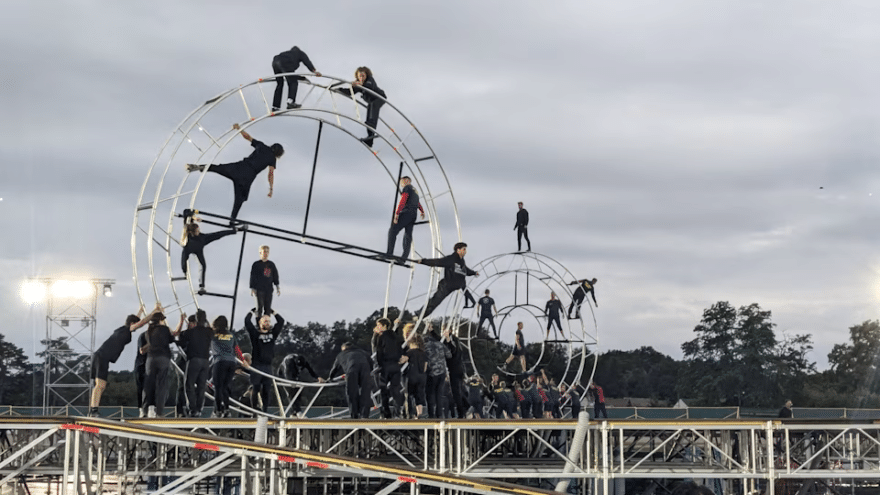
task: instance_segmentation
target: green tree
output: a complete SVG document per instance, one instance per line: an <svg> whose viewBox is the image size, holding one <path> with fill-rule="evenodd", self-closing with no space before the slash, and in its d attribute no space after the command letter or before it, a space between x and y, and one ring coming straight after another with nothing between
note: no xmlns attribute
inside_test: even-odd
<svg viewBox="0 0 880 495"><path fill-rule="evenodd" d="M877 401L877 395L880 391L880 381L878 377L880 362L880 322L873 320L849 327L850 342L845 344L836 344L828 355L829 363L831 367L829 380L827 385L830 389L839 391L848 400L839 406L858 407L864 407L876 405Z"/></svg>
<svg viewBox="0 0 880 495"><path fill-rule="evenodd" d="M23 350L10 342L6 341L4 335L0 334L0 404L27 404L31 402L31 396L32 366Z"/></svg>

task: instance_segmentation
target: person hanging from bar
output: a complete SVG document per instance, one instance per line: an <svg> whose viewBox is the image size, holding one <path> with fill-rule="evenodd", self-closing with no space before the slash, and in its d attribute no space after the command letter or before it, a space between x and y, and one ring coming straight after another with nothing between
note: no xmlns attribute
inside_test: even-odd
<svg viewBox="0 0 880 495"><path fill-rule="evenodd" d="M367 113L365 121L367 128L367 136L360 140L369 147L372 147L379 120L379 112L381 108L385 103L386 94L377 84L374 79L372 72L368 67L363 66L356 68L355 75L356 80L352 82L351 89L353 93L360 94L362 98L367 104ZM370 91L364 91L365 88Z"/></svg>
<svg viewBox="0 0 880 495"><path fill-rule="evenodd" d="M275 74L288 73L293 73L298 69L300 64L304 65L316 76L320 77L322 74L316 70L306 53L296 46L293 46L290 50L280 53L273 58L272 67ZM303 76L289 75L287 76L276 76L276 86L273 99L272 110L277 112L280 108L285 78L288 85L288 96L287 109L294 109L302 107L296 103L296 98L299 81L306 80Z"/></svg>
<svg viewBox="0 0 880 495"><path fill-rule="evenodd" d="M144 312L144 307L140 308L137 315L128 315L124 325L113 331L111 335L98 349L92 356L91 377L94 381L94 387L91 394L89 416L98 417L101 397L108 384L109 363L116 363L124 348L132 339L132 333L147 324L156 313L162 311L158 304L156 308L148 315L142 319L140 319Z"/></svg>
<svg viewBox="0 0 880 495"><path fill-rule="evenodd" d="M275 316L276 324L272 325L270 313L263 315L259 320L259 330L255 327L252 321L252 316L256 311L256 307L245 316L245 328L250 338L252 346L252 363L251 367L267 375L272 376L272 362L274 358L275 343L284 325L285 321L280 315L273 311L271 314ZM250 381L254 388L251 407L264 412L268 412L269 400L269 392L272 385L272 379L259 373L251 372ZM258 407L257 396L261 399L262 407Z"/></svg>
<svg viewBox="0 0 880 495"><path fill-rule="evenodd" d="M403 251L399 260L402 262L408 259L413 239L412 235L414 226L417 219L417 212L421 213L421 219L424 220L425 216L424 211L419 201L419 196L414 187L412 186L410 177L405 176L400 179L399 184L401 188L400 200L394 214L392 224L388 232L388 239L386 255L392 259L397 237L401 230L404 230L403 245Z"/></svg>
<svg viewBox="0 0 880 495"><path fill-rule="evenodd" d="M195 255L200 263L200 269L199 287L201 293L205 288L205 281L206 263L203 251L205 247L212 242L229 235L235 234L236 230L232 229L219 231L210 233L202 233L195 217L192 210L186 209L184 212L184 229L180 244L183 248L181 256L181 267L185 276L188 271L188 260L191 255Z"/></svg>
<svg viewBox="0 0 880 495"><path fill-rule="evenodd" d="M255 313L258 318L272 313L273 284L277 291L277 295L280 296L280 285L278 271L274 263L268 259L270 248L266 244L259 247L259 253L260 259L253 263L250 275L250 287L252 296L256 298L256 311Z"/></svg>
<svg viewBox="0 0 880 495"><path fill-rule="evenodd" d="M222 164L214 164L207 167L207 171L216 173L231 180L234 186L234 205L230 215L233 225L244 202L247 201L252 183L261 172L268 168L268 176L269 188L268 197L272 198L274 183L274 174L278 160L284 153L283 146L277 143L268 146L256 139L242 129L240 133L243 138L250 142L254 150L249 156L238 162ZM204 171L207 165L187 164L186 167L189 172ZM240 130L240 125L233 123L233 129Z"/></svg>
<svg viewBox="0 0 880 495"><path fill-rule="evenodd" d="M553 323L555 322L558 329L563 338L566 337L560 322L560 313L564 311L561 301L557 297L555 292L551 292L551 299L546 302L544 313L548 320L547 322L546 337L549 340L549 334Z"/></svg>
<svg viewBox="0 0 880 495"><path fill-rule="evenodd" d="M454 252L451 254L442 258L430 259L421 259L416 262L430 266L444 267L444 277L439 281L437 289L427 303L424 309L424 317L429 316L449 294L456 290L462 290L466 289L465 276L479 276L479 272L474 271L467 267L464 261L464 257L467 252L467 244L463 242L459 242L454 245ZM420 310L416 315L422 314Z"/></svg>
<svg viewBox="0 0 880 495"><path fill-rule="evenodd" d="M587 293L590 293L596 307L598 307L595 296L594 287L598 279L594 278L592 279L583 279L570 282L568 285L578 285L578 286L573 295L573 299L568 309L568 318L572 320L572 311L576 309L576 313L574 319L580 318L580 310Z"/></svg>

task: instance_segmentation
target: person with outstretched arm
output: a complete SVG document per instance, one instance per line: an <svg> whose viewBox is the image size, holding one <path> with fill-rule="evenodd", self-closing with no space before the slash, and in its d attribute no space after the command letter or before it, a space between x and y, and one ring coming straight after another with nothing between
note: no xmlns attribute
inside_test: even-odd
<svg viewBox="0 0 880 495"><path fill-rule="evenodd" d="M272 197L274 185L274 174L278 160L284 153L283 146L277 143L268 146L254 138L237 124L233 124L233 129L239 130L242 137L251 143L254 150L249 156L238 162L211 165L207 167L207 171L216 173L231 180L234 186L234 205L230 215L233 225L243 204L248 199L251 186L256 177L264 170L268 168L268 177L269 187L268 198ZM207 165L187 164L186 167L189 172L204 171Z"/></svg>
<svg viewBox="0 0 880 495"><path fill-rule="evenodd" d="M272 325L271 316L267 314L259 318L259 329L253 325L252 316L257 311L255 307L246 316L244 321L246 330L250 338L252 349L252 362L251 367L267 375L272 376L272 362L274 358L275 343L286 321L280 315L273 311L276 322L274 326ZM251 397L251 408L267 412L269 404L269 392L272 387L272 379L259 373L251 372L250 377L250 382L253 387L253 393ZM261 399L262 407L259 407L257 396Z"/></svg>
<svg viewBox="0 0 880 495"><path fill-rule="evenodd" d="M560 315L564 310L562 304L556 296L555 292L551 292L551 299L546 302L544 313L548 319L546 331L546 338L549 338L549 334L553 323L555 322L560 333L564 339L565 335L560 320Z"/></svg>
<svg viewBox="0 0 880 495"><path fill-rule="evenodd" d="M399 184L401 188L400 200L396 209L391 226L388 233L388 239L386 255L392 258L397 237L401 230L404 230L403 245L403 250L400 260L405 261L409 256L413 238L413 229L417 219L417 212L421 214L421 219L424 220L425 216L424 211L419 201L419 196L414 187L412 186L410 177L405 176L400 179Z"/></svg>
<svg viewBox="0 0 880 495"><path fill-rule="evenodd" d="M310 60L307 54L298 47L295 46L290 49L275 56L272 62L272 67L275 74L292 73L299 69L300 64L304 65L316 76L320 77L322 74L318 71ZM298 87L298 82L305 79L304 77L295 75L290 75L286 76L276 76L276 86L273 98L272 111L279 111L283 92L284 80L286 79L288 86L288 94L287 109L295 109L302 106L296 103L296 98Z"/></svg>
<svg viewBox="0 0 880 495"><path fill-rule="evenodd" d="M273 285L276 290L279 297L280 295L280 286L278 270L275 264L268 259L270 250L269 246L263 244L259 249L259 253L260 259L253 263L250 274L250 287L252 296L254 296L256 301L256 309L255 314L258 318L263 316L272 314Z"/></svg>
<svg viewBox="0 0 880 495"><path fill-rule="evenodd" d="M568 309L568 318L572 320L572 311L576 309L576 313L574 319L580 318L580 310L587 293L590 293L595 306L598 307L595 296L594 288L597 281L596 277L592 279L583 279L570 282L568 285L578 285L578 286L573 295L573 299Z"/></svg>
<svg viewBox="0 0 880 495"><path fill-rule="evenodd" d="M459 242L454 245L454 252L451 254L442 258L428 259L421 259L416 262L429 266L444 267L444 276L439 282L436 290L425 306L423 316L426 317L431 314L448 295L457 290L462 290L466 289L466 276L479 276L479 272L472 270L466 266L464 259L467 252L467 244L463 242ZM419 315L423 313L420 311L415 314Z"/></svg>
<svg viewBox="0 0 880 495"><path fill-rule="evenodd" d="M128 315L124 324L112 332L111 336L104 342L92 356L91 376L94 381L94 387L91 394L89 415L94 417L98 416L101 397L107 386L109 371L109 364L117 361L126 346L132 339L132 333L150 322L152 317L157 313L161 312L161 307L157 304L156 308L142 319L138 317L144 314L144 307L140 308L137 315Z"/></svg>
<svg viewBox="0 0 880 495"><path fill-rule="evenodd" d="M371 359L367 352L358 348L351 342L347 342L342 345L340 354L336 357L327 379L319 377L318 382L323 383L334 378L335 375L341 371L344 375L346 383L346 391L350 412L350 418L355 419L369 419L371 402L370 398L371 384L371 371L373 364Z"/></svg>
<svg viewBox="0 0 880 495"><path fill-rule="evenodd" d="M529 215L527 210L523 206L523 202L518 202L518 211L516 217L516 222L514 228L517 232L518 251L522 251L522 247L521 242L523 237L525 237L528 246L527 251L531 251L530 240L528 234Z"/></svg>
<svg viewBox="0 0 880 495"><path fill-rule="evenodd" d="M204 292L205 286L205 281L206 263L203 251L207 245L219 239L237 232L233 229L223 230L210 233L202 233L198 224L193 216L192 210L186 209L184 212L184 229L180 244L182 246L181 261L182 270L185 276L188 270L187 265L188 260L191 255L195 255L200 263L200 268L199 289Z"/></svg>

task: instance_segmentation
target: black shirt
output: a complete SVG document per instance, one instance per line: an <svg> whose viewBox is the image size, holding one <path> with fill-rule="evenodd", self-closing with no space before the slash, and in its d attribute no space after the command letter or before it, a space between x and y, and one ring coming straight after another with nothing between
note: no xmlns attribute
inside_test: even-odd
<svg viewBox="0 0 880 495"><path fill-rule="evenodd" d="M137 353L135 363L136 368L145 366L147 357L145 354L140 354L140 349L147 344L146 333L144 332L139 335L137 342Z"/></svg>
<svg viewBox="0 0 880 495"><path fill-rule="evenodd" d="M267 146L262 142L253 138L250 145L255 149L248 157L243 160L252 170L254 177L268 167L277 167L277 160L274 153L271 148Z"/></svg>
<svg viewBox="0 0 880 495"><path fill-rule="evenodd" d="M270 333L262 333L255 327L252 321L252 314L249 312L245 319L245 327L250 337L252 348L252 360L253 364L271 365L274 358L274 344L284 325L284 319L276 313L275 316L277 321Z"/></svg>
<svg viewBox="0 0 880 495"><path fill-rule="evenodd" d="M296 46L294 46L289 50L281 53L275 56L274 60L280 61L283 67L286 72L295 72L301 63L305 65L310 71L315 72L315 68L306 53L304 52Z"/></svg>
<svg viewBox="0 0 880 495"><path fill-rule="evenodd" d="M426 374L427 358L426 354L423 350L415 348L409 348L406 353L408 359L407 376L413 376L424 375Z"/></svg>
<svg viewBox="0 0 880 495"><path fill-rule="evenodd" d="M529 220L529 215L527 210L524 207L517 212L515 228L524 228L528 226Z"/></svg>
<svg viewBox="0 0 880 495"><path fill-rule="evenodd" d="M405 202L400 209L398 213L409 212L414 212L420 209L419 196L412 184L407 184L402 190L401 197L405 198Z"/></svg>
<svg viewBox="0 0 880 495"><path fill-rule="evenodd" d="M459 346L459 342L457 337L451 335L449 340L445 344L450 351L451 357L447 361L447 366L450 376L464 376L464 369L461 352L461 348Z"/></svg>
<svg viewBox="0 0 880 495"><path fill-rule="evenodd" d="M466 286L465 276L471 276L477 273L467 267L462 257L459 256L457 251L445 257L432 259L422 259L419 263L430 266L437 266L444 267L444 280L448 288L453 290L458 289L464 289Z"/></svg>
<svg viewBox="0 0 880 495"><path fill-rule="evenodd" d="M559 317L559 313L563 310L562 305L560 299L552 299L547 301L545 308L545 314L554 317Z"/></svg>
<svg viewBox="0 0 880 495"><path fill-rule="evenodd" d="M289 354L283 359L279 369L279 374L285 379L293 381L298 381L300 370L307 370L313 378L317 378L317 375L314 370L305 358L297 354Z"/></svg>
<svg viewBox="0 0 880 495"><path fill-rule="evenodd" d="M372 76L367 76L362 85L352 85L352 93L360 93L365 102L370 103L378 99L375 95L363 90L364 87L378 94L383 98L387 98L385 92L380 88L378 86Z"/></svg>
<svg viewBox="0 0 880 495"><path fill-rule="evenodd" d="M521 330L517 329L515 333L517 339L514 344L515 346L517 341L518 342L519 342L521 346L521 349L524 350L525 348L525 343L523 335Z"/></svg>
<svg viewBox="0 0 880 495"><path fill-rule="evenodd" d="M173 340L169 327L162 325L157 325L147 330L146 334L149 347L148 356L165 356L170 357L171 355L170 345Z"/></svg>
<svg viewBox="0 0 880 495"><path fill-rule="evenodd" d="M250 277L250 288L260 292L271 292L273 289L273 285L279 286L279 277L277 269L274 263L270 260L265 261L257 260L252 266Z"/></svg>
<svg viewBox="0 0 880 495"><path fill-rule="evenodd" d="M365 351L357 348L348 348L340 353L335 360L328 376L332 378L336 372L340 370L347 375L356 369L364 367L368 370L372 368L372 361Z"/></svg>
<svg viewBox="0 0 880 495"><path fill-rule="evenodd" d="M121 354L125 346L132 341L130 326L125 325L114 330L110 337L106 340L96 352L102 357L112 363L116 362Z"/></svg>
<svg viewBox="0 0 880 495"><path fill-rule="evenodd" d="M484 296L478 300L478 304L480 307L480 316L492 316L492 308L495 304L495 300L488 296Z"/></svg>
<svg viewBox="0 0 880 495"><path fill-rule="evenodd" d="M389 329L380 334L376 342L376 356L379 364L398 363L402 354L401 346L403 342L398 336L396 332Z"/></svg>
<svg viewBox="0 0 880 495"><path fill-rule="evenodd" d="M213 330L205 326L198 326L185 330L179 335L178 340L179 344L184 350L188 359L194 359L198 358L205 359L209 359L210 355L211 342L213 338Z"/></svg>

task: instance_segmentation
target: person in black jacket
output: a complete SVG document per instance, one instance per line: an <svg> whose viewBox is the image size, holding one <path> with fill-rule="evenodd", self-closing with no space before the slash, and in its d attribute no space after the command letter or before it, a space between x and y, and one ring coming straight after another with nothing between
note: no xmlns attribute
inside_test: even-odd
<svg viewBox="0 0 880 495"><path fill-rule="evenodd" d="M274 352L275 342L284 326L285 320L279 315L273 311L276 321L272 326L270 314L262 316L259 321L259 330L255 327L252 321L252 316L255 311L255 307L245 316L245 328L250 338L252 346L252 362L251 367L267 375L272 376L272 362L274 358ZM272 385L270 378L259 373L250 372L250 382L254 389L251 399L251 408L267 412L269 403L269 392ZM262 403L262 407L259 407L258 396Z"/></svg>
<svg viewBox="0 0 880 495"><path fill-rule="evenodd" d="M410 410L410 416L418 418L423 415L427 397L426 396L427 372L428 363L426 353L424 349L425 345L423 338L420 334L415 334L411 339L409 343L409 348L406 353L408 365L407 368L407 387L408 393L411 399L416 405L416 413L414 416Z"/></svg>
<svg viewBox="0 0 880 495"><path fill-rule="evenodd" d="M184 212L184 230L180 244L183 247L181 255L181 267L185 276L187 273L187 264L188 260L191 255L196 255L201 267L199 282L199 288L204 291L205 285L205 281L206 263L203 251L205 247L212 242L226 236L237 233L234 229L225 230L209 233L202 233L198 224L192 216L192 210L186 209Z"/></svg>
<svg viewBox="0 0 880 495"><path fill-rule="evenodd" d="M210 351L214 333L208 322L205 310L198 309L195 316L195 325L182 332L178 338L178 343L185 351L187 360L185 370L184 387L188 412L191 417L201 417L205 398L205 392L207 388L207 382L210 372Z"/></svg>
<svg viewBox="0 0 880 495"><path fill-rule="evenodd" d="M787 400L783 407L778 414L778 418L793 418L792 406L793 404L791 400Z"/></svg>
<svg viewBox="0 0 880 495"><path fill-rule="evenodd" d="M144 413L151 418L162 416L168 391L168 374L170 367L172 355L170 345L174 338L180 331L186 319L186 315L182 313L177 329L173 332L163 323L164 315L159 312L152 315L146 334L147 348L145 352L147 356L146 365L146 373L144 387Z"/></svg>
<svg viewBox="0 0 880 495"><path fill-rule="evenodd" d="M572 311L576 309L575 319L580 318L580 310L587 293L589 292L597 308L598 306L595 296L594 287L597 282L596 278L591 279L583 279L570 282L568 285L576 285L578 286L573 295L573 299L568 309L568 318L572 320Z"/></svg>
<svg viewBox="0 0 880 495"><path fill-rule="evenodd" d="M315 69L307 54L294 45L290 50L280 53L273 58L272 67L275 74L288 73L294 73L302 62L314 75L320 77L322 74ZM292 76L277 76L272 108L273 112L279 110L283 91L284 79L286 79L288 84L288 98L287 109L301 108L301 105L295 103L298 86L298 82L306 79L301 76L290 75Z"/></svg>
<svg viewBox="0 0 880 495"><path fill-rule="evenodd" d="M273 284L277 291L277 295L280 296L280 286L278 270L275 264L268 259L270 248L266 244L259 247L259 253L260 259L254 262L251 269L249 286L252 294L256 300L256 309L255 314L258 318L272 313Z"/></svg>
<svg viewBox="0 0 880 495"><path fill-rule="evenodd" d="M232 180L234 187L234 204L230 216L233 224L244 202L248 199L251 186L253 182L260 173L268 167L268 175L269 189L268 198L272 197L274 185L274 173L278 160L284 153L283 146L277 143L268 146L258 140L252 138L250 134L245 131L241 130L240 135L250 142L254 150L249 156L238 162L211 165L206 169ZM207 165L187 164L186 167L189 172L204 171ZM240 125L233 123L233 129L240 130Z"/></svg>
<svg viewBox="0 0 880 495"><path fill-rule="evenodd" d="M376 360L379 367L379 376L378 383L382 404L382 415L386 420L401 415L404 401L401 385L401 367L408 359L402 352L403 341L391 327L391 322L386 318L380 318L376 323L374 331L377 335L375 344ZM394 401L393 410L389 403L392 397Z"/></svg>
<svg viewBox="0 0 880 495"><path fill-rule="evenodd" d="M355 75L356 80L352 82L352 92L360 94L363 99L367 104L367 113L365 121L367 128L367 137L361 139L362 142L369 147L373 147L373 142L379 120L379 111L385 102L386 94L377 84L374 79L372 72L368 67L363 66L356 68ZM365 88L370 91L364 91Z"/></svg>
<svg viewBox="0 0 880 495"><path fill-rule="evenodd" d="M424 309L424 317L429 316L449 294L456 290L462 290L466 288L465 276L479 276L479 273L467 267L464 261L464 257L467 252L467 244L463 242L455 243L454 249L454 253L442 258L418 260L418 263L430 266L435 266L444 267L444 277L439 281L437 289L427 303ZM420 311L415 314L422 314Z"/></svg>
<svg viewBox="0 0 880 495"><path fill-rule="evenodd" d="M327 379L319 377L318 381L322 383L333 378L336 373L340 371L345 375L347 395L351 419L369 418L370 410L370 374L373 364L368 354L361 349L355 347L353 343L347 342L342 345L340 354L336 358Z"/></svg>
<svg viewBox="0 0 880 495"><path fill-rule="evenodd" d="M447 359L447 367L449 375L449 381L451 389L452 402L448 408L450 412L454 410L457 414L456 418L463 419L467 409L464 398L462 396L462 389L465 373L462 356L463 352L459 344L459 340L448 328L443 331L442 340L449 350L451 357Z"/></svg>
<svg viewBox="0 0 880 495"><path fill-rule="evenodd" d="M277 375L287 380L294 381L300 381L300 371L307 371L313 378L317 379L318 375L307 360L301 355L293 353L285 356L278 368ZM292 413L299 414L301 411L296 388L289 385L283 388L289 400L293 400Z"/></svg>
<svg viewBox="0 0 880 495"><path fill-rule="evenodd" d="M412 238L413 229L417 219L417 212L421 212L421 219L424 220L425 216L424 211L419 201L419 196L414 187L412 186L410 177L404 176L399 180L399 185L402 189L399 202L394 215L392 225L389 229L388 236L387 250L386 253L388 257L392 257L397 237L401 230L404 230L403 245L403 251L401 256L401 260L405 260L409 257L413 236Z"/></svg>
<svg viewBox="0 0 880 495"><path fill-rule="evenodd" d="M549 338L549 334L553 323L555 322L558 329L563 338L565 335L560 322L560 314L563 310L563 307L561 303L557 298L555 292L551 292L551 299L547 301L544 312L548 319L546 333L546 338Z"/></svg>
<svg viewBox="0 0 880 495"><path fill-rule="evenodd" d="M519 201L518 206L519 209L516 216L516 222L514 228L517 232L518 251L522 251L521 241L524 236L526 240L528 248L527 251L531 251L530 238L529 240L528 233L529 215L527 210L523 208L523 203Z"/></svg>

